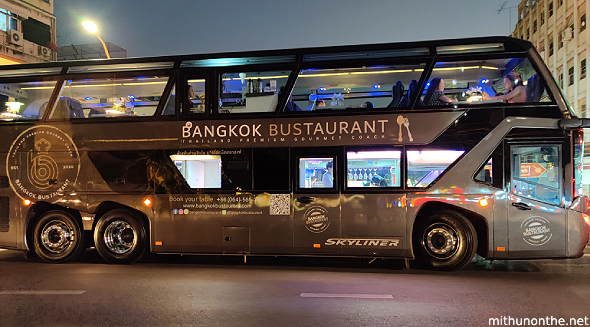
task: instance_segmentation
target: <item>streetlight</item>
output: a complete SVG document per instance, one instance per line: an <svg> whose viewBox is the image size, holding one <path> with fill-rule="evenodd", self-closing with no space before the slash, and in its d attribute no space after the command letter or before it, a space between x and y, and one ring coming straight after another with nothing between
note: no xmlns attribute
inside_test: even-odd
<svg viewBox="0 0 590 327"><path fill-rule="evenodd" d="M99 39L103 46L106 55L109 60L110 56L107 48L105 43L99 35L97 26L91 21L84 21L82 25L83 25L86 30L90 33L95 35Z"/></svg>

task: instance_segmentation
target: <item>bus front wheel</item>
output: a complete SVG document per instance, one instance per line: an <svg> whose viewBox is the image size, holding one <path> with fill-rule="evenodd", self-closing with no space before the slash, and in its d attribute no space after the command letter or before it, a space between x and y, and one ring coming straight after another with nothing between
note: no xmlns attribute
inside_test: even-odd
<svg viewBox="0 0 590 327"><path fill-rule="evenodd" d="M477 235L475 229L469 220L459 213L451 210L441 210L431 215L426 219L418 223L416 227L413 239L416 258L421 265L427 268L441 270L454 270L459 269L470 263L477 249Z"/></svg>
<svg viewBox="0 0 590 327"><path fill-rule="evenodd" d="M147 248L147 234L145 224L138 214L126 209L115 209L108 212L99 219L96 225L94 233L94 239L96 248L103 259L110 263L121 264L125 264L132 263L142 258Z"/></svg>
<svg viewBox="0 0 590 327"><path fill-rule="evenodd" d="M34 249L38 256L45 261L49 262L58 263L72 261L78 258L85 249L84 234L79 221L69 213L61 210L54 210L43 214L36 224L33 233L33 241Z"/></svg>

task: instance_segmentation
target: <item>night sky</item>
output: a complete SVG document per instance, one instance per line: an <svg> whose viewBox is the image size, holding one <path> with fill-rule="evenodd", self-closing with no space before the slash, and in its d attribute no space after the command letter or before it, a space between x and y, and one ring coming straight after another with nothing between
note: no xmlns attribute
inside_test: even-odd
<svg viewBox="0 0 590 327"><path fill-rule="evenodd" d="M207 0L55 0L54 11L57 22L57 42L59 46L94 43L98 42L96 37L86 32L80 24L85 20L93 20L99 27L101 36L105 42L110 42L127 50L129 57L138 57L183 54L273 49L424 40L499 35L509 35L516 23L517 8L512 8L512 19L508 8L498 13L505 0L344 0ZM508 0L504 7L517 7L519 0Z"/></svg>

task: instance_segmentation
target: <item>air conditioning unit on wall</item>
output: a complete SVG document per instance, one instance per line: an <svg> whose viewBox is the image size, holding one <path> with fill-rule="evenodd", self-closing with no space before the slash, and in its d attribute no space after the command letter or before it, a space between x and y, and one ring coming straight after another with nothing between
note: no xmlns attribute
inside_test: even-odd
<svg viewBox="0 0 590 327"><path fill-rule="evenodd" d="M38 56L45 57L50 57L51 55L51 50L49 48L41 46L38 46Z"/></svg>
<svg viewBox="0 0 590 327"><path fill-rule="evenodd" d="M22 33L15 30L9 30L8 33L8 43L11 44L19 46L23 46L24 44L23 34Z"/></svg>

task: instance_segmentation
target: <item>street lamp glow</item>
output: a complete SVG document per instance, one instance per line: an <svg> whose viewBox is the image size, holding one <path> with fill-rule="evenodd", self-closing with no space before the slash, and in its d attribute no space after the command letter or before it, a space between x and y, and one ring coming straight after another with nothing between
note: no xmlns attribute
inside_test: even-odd
<svg viewBox="0 0 590 327"><path fill-rule="evenodd" d="M107 58L110 59L110 55L108 51L107 47L105 43L99 35L97 26L91 21L84 21L82 24L87 31L92 34L96 36L102 44Z"/></svg>
<svg viewBox="0 0 590 327"><path fill-rule="evenodd" d="M98 29L96 25L91 21L86 21L82 24L87 31L92 34L98 34Z"/></svg>

